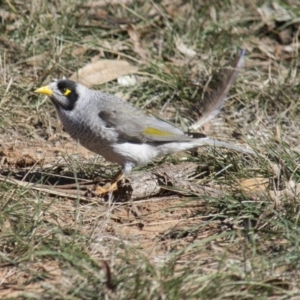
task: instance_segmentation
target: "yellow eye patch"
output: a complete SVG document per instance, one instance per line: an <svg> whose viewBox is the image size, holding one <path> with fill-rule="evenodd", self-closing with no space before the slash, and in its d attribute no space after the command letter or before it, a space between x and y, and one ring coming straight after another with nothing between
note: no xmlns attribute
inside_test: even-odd
<svg viewBox="0 0 300 300"><path fill-rule="evenodd" d="M168 132L159 130L155 128L149 127L148 127L142 132L146 135L153 136L168 136L173 135Z"/></svg>
<svg viewBox="0 0 300 300"><path fill-rule="evenodd" d="M63 94L64 96L68 96L71 92L71 90L67 88L65 90L64 88Z"/></svg>

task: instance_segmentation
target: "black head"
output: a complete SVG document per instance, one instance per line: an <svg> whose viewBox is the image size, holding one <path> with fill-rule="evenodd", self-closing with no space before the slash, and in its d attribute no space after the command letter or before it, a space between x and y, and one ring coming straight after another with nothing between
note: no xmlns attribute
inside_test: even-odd
<svg viewBox="0 0 300 300"><path fill-rule="evenodd" d="M66 110L70 110L74 109L75 106L78 99L79 99L79 95L77 91L77 83L73 81L69 80L59 80L54 82L49 85L53 92L53 95L49 97L51 98L55 105L59 105L63 107Z"/></svg>
<svg viewBox="0 0 300 300"><path fill-rule="evenodd" d="M35 91L37 93L44 94L50 97L56 108L56 109L73 110L79 98L79 92L80 88L79 87L80 85L73 81L69 80L58 80L51 83L47 86L44 86L40 88Z"/></svg>

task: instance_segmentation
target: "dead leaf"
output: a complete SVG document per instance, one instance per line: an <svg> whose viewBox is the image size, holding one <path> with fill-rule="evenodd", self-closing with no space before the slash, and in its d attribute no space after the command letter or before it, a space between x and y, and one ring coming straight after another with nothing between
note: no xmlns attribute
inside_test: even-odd
<svg viewBox="0 0 300 300"><path fill-rule="evenodd" d="M117 27L121 25L127 24L131 24L133 22L130 20L125 18L121 18L112 16L110 16L102 12L102 10L97 10L96 12L89 15L89 19L96 21L96 23L94 21L92 24L100 26L103 28L112 28ZM97 21L102 21L107 23L107 25L98 22Z"/></svg>
<svg viewBox="0 0 300 300"><path fill-rule="evenodd" d="M191 4L187 1L179 0L175 1L169 0L163 0L162 2L161 0L161 5L171 17L174 18L174 17L179 18L179 15L183 16L184 15L188 12L186 11L190 11L190 8Z"/></svg>
<svg viewBox="0 0 300 300"><path fill-rule="evenodd" d="M282 168L281 167L279 164L271 163L270 162L270 167L271 167L275 176L279 178L281 171Z"/></svg>
<svg viewBox="0 0 300 300"><path fill-rule="evenodd" d="M278 34L280 40L283 45L287 45L291 43L292 43L293 39L293 31L291 27L287 28L286 28L280 31Z"/></svg>
<svg viewBox="0 0 300 300"><path fill-rule="evenodd" d="M38 160L34 154L33 152L32 154L26 153L21 153L19 150L12 146L13 147L4 148L0 149L0 154L1 164L15 165L17 167L23 168L32 166L38 163L42 163L42 159L41 161Z"/></svg>
<svg viewBox="0 0 300 300"><path fill-rule="evenodd" d="M285 8L274 1L272 2L263 4L261 7L257 8L257 10L262 18L262 22L267 25L269 30L271 30L275 28L275 22L287 22L293 19L294 15L289 11L285 9Z"/></svg>
<svg viewBox="0 0 300 300"><path fill-rule="evenodd" d="M80 69L71 76L70 79L78 82L85 85L85 86L89 87L93 85L99 85L116 79L119 77L130 74L138 72L138 67L132 65L128 62L124 60L100 60L95 62L87 64L87 65Z"/></svg>
<svg viewBox="0 0 300 300"><path fill-rule="evenodd" d="M43 64L44 63L46 58L49 54L48 52L44 52L44 53L37 55L32 56L26 59L25 62L29 65L35 66L39 66Z"/></svg>
<svg viewBox="0 0 300 300"><path fill-rule="evenodd" d="M142 45L140 35L137 31L134 26L130 25L127 27L127 31L129 35L134 47L133 49L143 60L147 60L148 56L147 52L143 46Z"/></svg>
<svg viewBox="0 0 300 300"><path fill-rule="evenodd" d="M11 51L17 51L19 50L19 46L15 43L6 37L7 36L2 35L1 37L0 35L0 45L3 46Z"/></svg>
<svg viewBox="0 0 300 300"><path fill-rule="evenodd" d="M243 191L265 191L269 184L269 180L268 178L258 177L254 177L256 178L252 178L241 181L239 184Z"/></svg>
<svg viewBox="0 0 300 300"><path fill-rule="evenodd" d="M112 277L110 268L107 262L103 260L99 260L99 266L100 266L102 270L105 275L106 279L106 285L108 289L113 290L115 289L115 286L113 282L112 281Z"/></svg>
<svg viewBox="0 0 300 300"><path fill-rule="evenodd" d="M0 234L3 235L1 234L5 235L12 231L13 230L9 219L4 219L4 220L0 228ZM0 277L1 279L1 274Z"/></svg>
<svg viewBox="0 0 300 300"><path fill-rule="evenodd" d="M181 53L190 58L194 57L196 56L196 52L190 48L189 49L177 35L175 38L175 43L176 47Z"/></svg>
<svg viewBox="0 0 300 300"><path fill-rule="evenodd" d="M10 21L14 21L18 18L17 14L13 13L10 12L3 9L0 9L0 18L5 21L12 22Z"/></svg>
<svg viewBox="0 0 300 300"><path fill-rule="evenodd" d="M273 277L275 278L270 278L263 281L264 284L271 285L274 287L281 288L279 289L289 290L291 286L290 282L283 280L284 279Z"/></svg>
<svg viewBox="0 0 300 300"><path fill-rule="evenodd" d="M77 46L74 50L73 48L72 55L72 56L76 57L82 55L86 52L88 48L87 48L83 46Z"/></svg>
<svg viewBox="0 0 300 300"><path fill-rule="evenodd" d="M131 2L133 1L129 0L96 0L94 1L89 1L86 5L85 3L84 7L91 7L89 8L105 6L108 4L111 5L127 5Z"/></svg>
<svg viewBox="0 0 300 300"><path fill-rule="evenodd" d="M9 32L16 30L18 30L22 25L22 21L20 17L19 19L17 18L15 22L6 26L6 31Z"/></svg>
<svg viewBox="0 0 300 300"><path fill-rule="evenodd" d="M217 23L217 14L216 10L214 6L211 6L209 9L210 16L212 19L214 23Z"/></svg>

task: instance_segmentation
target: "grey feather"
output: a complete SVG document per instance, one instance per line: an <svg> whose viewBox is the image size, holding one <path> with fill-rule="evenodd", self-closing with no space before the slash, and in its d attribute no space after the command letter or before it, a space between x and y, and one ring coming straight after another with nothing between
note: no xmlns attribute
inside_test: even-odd
<svg viewBox="0 0 300 300"><path fill-rule="evenodd" d="M199 146L206 145L216 147L224 148L233 150L238 152L250 154L254 155L256 154L253 150L233 144L217 140L209 138L205 139L198 140Z"/></svg>
<svg viewBox="0 0 300 300"><path fill-rule="evenodd" d="M227 95L231 87L234 83L238 76L242 66L245 53L245 49L241 49L237 55L236 55L235 59L232 63L230 68L225 72L223 81L220 87L214 92L209 96L205 98L201 108L202 108L202 115L195 123L190 126L190 129L195 130L199 128L204 124L209 121L217 115L220 111L223 105Z"/></svg>
<svg viewBox="0 0 300 300"><path fill-rule="evenodd" d="M148 142L160 142L183 141L188 141L192 139L182 131L173 125L157 118L153 116L149 116L137 110L132 106L127 103L122 101L122 105L117 105L120 99L114 98L110 106L106 105L103 110L100 110L99 117L105 122L107 127L114 128L121 140L126 141L143 143ZM151 129L166 133L166 135L160 135L150 134L144 131L148 128L152 128ZM104 97L102 93L101 97L107 101L108 97Z"/></svg>

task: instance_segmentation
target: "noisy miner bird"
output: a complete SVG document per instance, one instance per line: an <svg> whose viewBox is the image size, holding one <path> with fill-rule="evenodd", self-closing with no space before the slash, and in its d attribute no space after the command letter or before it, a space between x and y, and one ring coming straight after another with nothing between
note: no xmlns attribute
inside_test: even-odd
<svg viewBox="0 0 300 300"><path fill-rule="evenodd" d="M102 156L107 160L121 165L121 172L118 177L119 180L123 175L128 175L134 167L144 165L148 163L157 157L206 145L229 148L234 150L241 151L240 147L209 138L203 135L199 139L191 134L187 134L175 126L154 116L145 114L126 102L112 95L93 90L71 80L57 80L34 91L49 96L65 129L70 135L74 139L89 150ZM199 120L194 124L197 128L205 121L218 113L224 101L227 92L236 78L242 63L244 51L240 51L229 73L221 88L212 100L206 103L207 108L203 115L205 120ZM254 152L243 148L242 152ZM100 189L100 193L105 191Z"/></svg>

